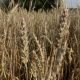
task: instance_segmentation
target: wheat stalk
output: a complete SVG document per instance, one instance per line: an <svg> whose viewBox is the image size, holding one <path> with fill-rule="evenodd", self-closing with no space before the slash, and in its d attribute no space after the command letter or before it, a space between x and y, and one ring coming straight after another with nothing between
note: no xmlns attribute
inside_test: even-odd
<svg viewBox="0 0 80 80"><path fill-rule="evenodd" d="M7 52L6 52L5 43L6 43L6 28L5 25L6 25L6 19L5 19L6 15L1 10L0 15L1 17L0 17L1 19L0 19L0 60L1 60L1 64L0 65L2 66L0 67L1 73L0 73L0 80L2 78L2 79L6 79L7 76L7 71L8 69L7 69ZM3 24L1 25L1 24ZM2 21L1 21L2 20ZM2 57L2 58L1 58Z"/></svg>
<svg viewBox="0 0 80 80"><path fill-rule="evenodd" d="M38 76L41 80L44 80L45 79L45 56L46 56L44 48L43 49L41 45L35 34L33 33L34 38L37 44L39 51L37 55L41 55L37 57L40 59L38 61L39 63L36 63L38 65L37 67L39 68L39 75ZM39 65L38 64L39 64Z"/></svg>
<svg viewBox="0 0 80 80"><path fill-rule="evenodd" d="M56 80L60 78L60 72L62 64L62 62L66 53L67 45L67 43L69 35L69 30L68 17L68 10L69 9L65 8L62 13L60 17L60 21L59 30L60 30L58 34L59 34L58 43L58 47L56 53L55 67L54 68L55 70L54 73L55 71L54 75L55 73L54 80Z"/></svg>
<svg viewBox="0 0 80 80"><path fill-rule="evenodd" d="M24 17L22 20L21 26L22 25L19 30L19 34L18 32L17 37L18 37L17 40L18 38L17 43L18 47L21 58L21 64L22 62L25 66L26 70L26 75L27 73L27 66L29 55L29 51L28 47L29 49L28 44L28 37L26 23ZM26 76L26 80L27 80L28 76L27 74Z"/></svg>

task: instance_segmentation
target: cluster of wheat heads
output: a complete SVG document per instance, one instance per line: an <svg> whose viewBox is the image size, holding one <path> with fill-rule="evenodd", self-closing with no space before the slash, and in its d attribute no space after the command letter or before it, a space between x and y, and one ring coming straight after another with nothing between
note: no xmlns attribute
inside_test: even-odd
<svg viewBox="0 0 80 80"><path fill-rule="evenodd" d="M80 79L79 74L80 76L80 61L79 57L80 49L79 51L80 45L79 43L80 41L79 23L80 19L79 17L80 13L78 12L74 12L74 15L73 12L68 12L68 9L64 8L65 9L61 9L61 13L57 10L51 11L46 13L44 12L37 12L31 11L33 12L27 12L26 10L18 9L15 6L9 13L5 14L4 12L0 11L0 80L78 80ZM77 13L77 17L76 15ZM76 17L76 21L75 19Z"/></svg>

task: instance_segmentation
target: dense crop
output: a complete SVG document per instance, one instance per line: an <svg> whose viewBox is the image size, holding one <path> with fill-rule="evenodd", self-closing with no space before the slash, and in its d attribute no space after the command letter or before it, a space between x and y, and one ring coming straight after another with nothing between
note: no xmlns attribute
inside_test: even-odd
<svg viewBox="0 0 80 80"><path fill-rule="evenodd" d="M53 10L46 13L47 12L39 12L41 11L36 12L32 11L33 12L27 12L26 10L14 8L14 9L7 13L7 14L0 10L0 80L80 80L80 38L80 14L79 10L69 10L71 11L65 10Z"/></svg>

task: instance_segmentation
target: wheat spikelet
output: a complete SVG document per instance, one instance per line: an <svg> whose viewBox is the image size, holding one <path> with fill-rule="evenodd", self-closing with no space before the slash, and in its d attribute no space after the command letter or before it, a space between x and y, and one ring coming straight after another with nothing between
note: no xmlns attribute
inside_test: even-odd
<svg viewBox="0 0 80 80"><path fill-rule="evenodd" d="M45 57L46 53L45 55L45 50L42 48L40 43L35 34L33 32L33 35L37 44L39 50L38 54L37 54L39 59L37 63L35 63L40 65L38 65L39 71L39 75L38 76L42 79L40 80L44 80L45 68L44 69L45 65ZM40 55L40 56L39 57L39 55ZM38 62L39 62L39 63L38 64Z"/></svg>
<svg viewBox="0 0 80 80"><path fill-rule="evenodd" d="M55 75L54 80L56 80L60 78L59 75L62 64L63 59L65 54L66 54L67 44L68 39L69 35L69 30L68 17L68 10L69 9L65 8L62 13L60 17L60 23L59 28L60 30L58 34L59 34L58 45L58 47L56 53L55 67L56 68L55 71Z"/></svg>
<svg viewBox="0 0 80 80"><path fill-rule="evenodd" d="M44 54L40 44L37 38L33 32L33 35L38 46L41 54L39 55L41 55L41 59L43 60L40 61L44 62Z"/></svg>
<svg viewBox="0 0 80 80"><path fill-rule="evenodd" d="M41 72L42 68L42 65L40 60L38 56L34 50L33 49L32 56L30 63L31 65L30 69L30 73L31 77L30 75L30 80L32 79L37 80L37 79L42 77L41 76L42 70Z"/></svg>
<svg viewBox="0 0 80 80"><path fill-rule="evenodd" d="M26 23L23 17L22 21L21 26L17 35L18 39L17 37L17 43L19 51L19 53L21 57L21 64L22 62L25 66L26 70L26 74L27 74L27 64L29 55L28 42L28 36L27 32ZM26 76L26 80L28 78L27 75Z"/></svg>

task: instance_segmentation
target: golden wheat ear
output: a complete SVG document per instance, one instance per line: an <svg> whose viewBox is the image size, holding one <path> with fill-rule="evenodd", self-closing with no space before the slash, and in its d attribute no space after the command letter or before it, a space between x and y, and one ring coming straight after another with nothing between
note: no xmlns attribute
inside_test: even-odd
<svg viewBox="0 0 80 80"><path fill-rule="evenodd" d="M26 23L24 18L22 18L21 26L19 28L17 36L17 44L19 52L20 58L21 63L24 64L25 70L26 73L24 74L29 74L28 73L28 70L27 72L28 68L27 65L29 57L29 48L28 43L29 42L28 39L27 29L28 31L26 24ZM27 80L28 76L26 75L26 80Z"/></svg>
<svg viewBox="0 0 80 80"><path fill-rule="evenodd" d="M55 67L53 68L55 68L55 72L56 76L53 77L55 77L54 80L57 80L57 77L59 80L60 76L60 72L62 64L62 62L66 53L67 47L67 43L69 36L69 29L68 16L68 9L66 8L65 7L62 11L60 18L60 20L59 25L60 23L58 30L59 28L59 31L58 36L59 34L58 43L58 47L56 53Z"/></svg>

